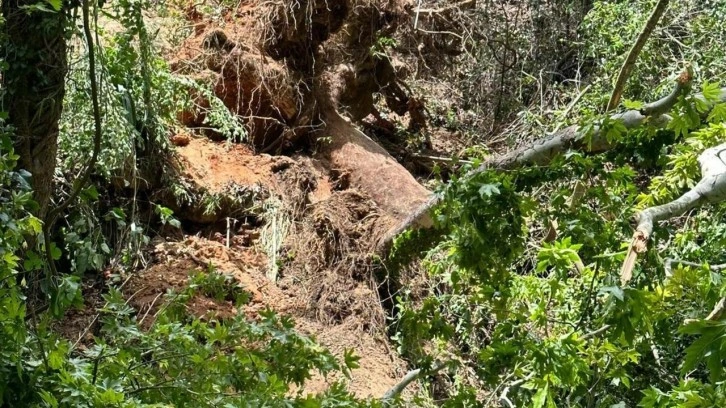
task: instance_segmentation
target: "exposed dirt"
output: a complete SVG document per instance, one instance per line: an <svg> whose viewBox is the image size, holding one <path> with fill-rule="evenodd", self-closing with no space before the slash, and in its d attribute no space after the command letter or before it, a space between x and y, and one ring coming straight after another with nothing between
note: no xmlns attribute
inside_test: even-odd
<svg viewBox="0 0 726 408"><path fill-rule="evenodd" d="M63 337L74 343L78 343L81 349L87 344L92 343L93 337L100 326L97 324L98 314L97 310L105 305L101 294L105 291L104 281L97 276L91 276L83 280L81 289L83 296L83 306L80 308L72 308L67 310L65 315L53 325L53 329Z"/></svg>
<svg viewBox="0 0 726 408"><path fill-rule="evenodd" d="M309 288L292 282L293 278L288 278L289 284L274 285L266 276L268 264L266 255L253 246L244 246L232 237L230 248L226 247L225 243L189 235L182 241L170 242L158 238L152 252L154 259L153 265L140 273L133 275L123 290L130 303L137 311L138 318L147 329L153 323L155 315L163 304L165 294L170 291L179 292L185 287L191 273L207 271L210 262L217 273L234 277L249 295L249 301L240 311L253 320L257 318L260 311L268 308L293 317L300 332L313 337L341 358L346 349L353 349L361 357L360 368L353 370L349 384L350 390L362 397L372 396L379 397L400 380L406 370L405 363L392 352L383 336L370 334L358 328L366 323L361 321L363 316L352 313L342 322L335 324L324 323L310 315L307 301ZM237 312L231 300L219 301L198 294L187 305L190 314L203 318L223 319L234 316ZM304 392L323 392L332 381L342 379L335 377L324 378L318 374L303 387ZM322 286L328 283L326 277L318 278Z"/></svg>
<svg viewBox="0 0 726 408"><path fill-rule="evenodd" d="M231 182L249 186L264 182L275 184L273 176L273 168L283 162L289 162L288 158L282 157L277 158L267 155L254 155L249 147L240 144L230 143L213 143L204 138L192 137L186 146L178 146L177 152L180 159L186 176L213 192L225 192Z"/></svg>
<svg viewBox="0 0 726 408"><path fill-rule="evenodd" d="M250 301L239 310L252 320L266 307L293 317L300 332L311 335L338 355L351 348L361 357L359 369L353 371L349 389L361 396L380 396L403 377L408 367L387 344L385 315L374 270L377 241L430 195L391 155L336 112L340 108L364 118L373 107L369 94L380 91L391 109L403 115L411 101L402 90L389 59L371 58L370 48L382 27L392 28L404 15L405 0L298 0L294 8L288 0L261 2L246 0L210 19L192 4L183 11L193 32L168 59L176 74L209 83L214 94L244 125L249 135L244 144L222 141L208 122L210 101L193 91L194 107L177 115L187 128L170 138L177 152L179 177L193 193L224 197L210 213L203 205L169 203L186 228L181 240L154 239L152 262L143 271L132 276L123 289L144 327L152 325L165 293L183 289L192 271L205 271L210 263L218 273L233 276L250 295ZM223 319L237 313L231 300L215 300L199 294L188 303L189 312L203 318ZM323 391L327 380L317 377L304 386L305 391ZM350 59L342 69L351 75L341 75L338 63Z"/></svg>

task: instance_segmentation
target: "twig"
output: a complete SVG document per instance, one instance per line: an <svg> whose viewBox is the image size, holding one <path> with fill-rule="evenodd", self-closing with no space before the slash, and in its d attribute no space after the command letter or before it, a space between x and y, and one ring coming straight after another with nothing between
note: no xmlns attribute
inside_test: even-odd
<svg viewBox="0 0 726 408"><path fill-rule="evenodd" d="M94 363L92 374L92 385L95 385L97 378L99 364L106 350L106 346L102 346L101 350L95 360Z"/></svg>
<svg viewBox="0 0 726 408"><path fill-rule="evenodd" d="M530 373L530 374L523 378L515 381L510 384L504 388L500 396L499 401L501 405L510 408L515 408L515 406L512 402L508 397L509 390L517 387L530 380L534 375L534 373Z"/></svg>
<svg viewBox="0 0 726 408"><path fill-rule="evenodd" d="M660 354L655 343L652 338L648 338L650 345L651 351L656 363L658 366L662 366L662 364Z"/></svg>
<svg viewBox="0 0 726 408"><path fill-rule="evenodd" d="M164 292L160 292L153 300L148 306L147 310L142 318L138 323L140 327L152 309L156 302L159 298L161 296L165 293Z"/></svg>
<svg viewBox="0 0 726 408"><path fill-rule="evenodd" d="M455 158L444 157L434 156L419 154L413 153L415 154L411 154L412 157L430 160L432 161L452 163L456 163L473 164L473 161Z"/></svg>
<svg viewBox="0 0 726 408"><path fill-rule="evenodd" d="M416 13L414 23L414 30L416 30L417 29L419 17L421 9L420 9L422 1L423 0L418 0L417 5Z"/></svg>
<svg viewBox="0 0 726 408"><path fill-rule="evenodd" d="M228 216L226 219L226 226L227 224L226 233L226 247L229 248L230 248L230 219Z"/></svg>
<svg viewBox="0 0 726 408"><path fill-rule="evenodd" d="M592 84L588 84L570 103L565 110L561 116L561 120L556 126L552 133L557 133L560 129L564 119L565 119L580 100L587 92L590 88Z"/></svg>
<svg viewBox="0 0 726 408"><path fill-rule="evenodd" d="M691 262L678 259L671 258L667 258L665 261L664 269L666 277L672 277L672 268L673 264L677 264L695 267L699 268L705 265L702 263ZM717 265L709 265L708 268L713 271L718 271L726 269L726 264L719 264Z"/></svg>
<svg viewBox="0 0 726 408"><path fill-rule="evenodd" d="M607 106L606 111L612 110L619 104L625 84L630 74L641 51L667 7L669 0L659 0L652 12L644 27L630 51L619 72L613 92Z"/></svg>
<svg viewBox="0 0 726 408"><path fill-rule="evenodd" d="M587 340L591 338L595 337L603 333L612 327L608 323L600 328L591 332L585 334L580 338L583 340Z"/></svg>

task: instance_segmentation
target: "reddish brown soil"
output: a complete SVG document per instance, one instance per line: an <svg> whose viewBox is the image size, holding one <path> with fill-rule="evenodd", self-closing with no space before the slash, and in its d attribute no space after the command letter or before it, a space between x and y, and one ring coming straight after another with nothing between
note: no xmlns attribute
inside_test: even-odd
<svg viewBox="0 0 726 408"><path fill-rule="evenodd" d="M266 256L255 248L233 245L228 249L223 243L188 235L182 242L167 242L159 239L152 253L155 259L154 264L142 272L133 276L124 288L124 292L136 310L143 326L148 328L153 322L154 316L163 304L164 294L171 290L178 291L183 289L191 272L206 271L208 262L212 264L218 273L232 275L250 295L250 301L240 310L251 319L256 319L260 311L269 308L293 317L300 332L314 337L321 344L342 358L345 349L353 349L361 357L360 368L353 370L349 386L351 391L362 397L374 396L379 397L400 380L406 370L405 363L392 352L384 337L358 330L359 323L355 315L341 324L324 324L309 316L304 286L298 285L274 285L265 275L268 265ZM231 301L220 302L198 295L188 304L189 312L199 317L221 319L232 316L237 313ZM304 392L322 392L334 381L342 377L325 378L317 375L304 386Z"/></svg>
<svg viewBox="0 0 726 408"><path fill-rule="evenodd" d="M152 324L166 292L184 288L191 271L204 271L210 262L218 273L233 275L250 295L250 302L239 310L252 320L266 307L295 318L299 332L310 334L338 355L351 348L361 357L359 369L354 370L348 387L359 396L380 396L403 377L407 366L389 347L386 335L386 321L373 272L373 255L378 239L428 198L429 194L393 157L336 112L331 103L311 99L307 59L297 52L316 48L343 23L348 1L330 0L317 3L310 39L280 15L287 12L280 2L241 1L240 5L212 22L191 5L185 12L194 32L169 59L175 73L196 78L207 78L212 90L231 112L241 118L249 133L248 146L186 135L204 125L205 101L199 98L195 101L201 109L179 113L179 119L191 129L174 137L181 175L193 190L224 194L231 186L254 187L266 192L255 205L280 204L277 214L287 220L289 227L277 255L280 268L278 281L267 279L271 264L264 251L259 229L232 227L228 249L226 233L218 232L206 237L185 235L175 242L156 238L149 266L129 279L123 290L146 328ZM317 155L272 156L254 153L286 140L288 148L301 139L298 130L318 127L317 135L330 142L317 144ZM199 317L222 319L238 313L230 301L216 301L199 295L188 303L189 312ZM305 391L323 391L327 380L317 377L304 386ZM210 222L197 214L193 216L180 210L175 216L185 221ZM261 215L258 223L272 222Z"/></svg>
<svg viewBox="0 0 726 408"><path fill-rule="evenodd" d="M248 147L233 143L215 143L203 138L192 138L186 146L177 147L177 151L187 177L199 182L211 192L223 192L230 181L234 182L240 185L253 185L265 180L274 180L271 176L273 172L272 168L278 160L268 155L253 155Z"/></svg>

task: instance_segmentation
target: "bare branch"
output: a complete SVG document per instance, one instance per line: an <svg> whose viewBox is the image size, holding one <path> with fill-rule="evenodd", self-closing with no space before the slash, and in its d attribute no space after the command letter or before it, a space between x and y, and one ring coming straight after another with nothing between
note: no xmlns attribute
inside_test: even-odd
<svg viewBox="0 0 726 408"><path fill-rule="evenodd" d="M584 334L580 339L585 340L596 337L601 334L610 329L611 325L607 324L600 328L591 332Z"/></svg>
<svg viewBox="0 0 726 408"><path fill-rule="evenodd" d="M696 186L675 200L663 205L647 208L642 211L636 216L637 224L628 253L621 269L621 284L626 285L632 278L632 274L638 255L646 251L649 238L652 233L655 223L674 217L705 203L715 203L726 201L726 165L719 155L726 150L726 143L702 151L698 159L701 167L702 178Z"/></svg>
<svg viewBox="0 0 726 408"><path fill-rule="evenodd" d="M606 111L613 110L619 104L625 84L641 51L667 7L669 0L659 0L634 44L631 49L619 72L613 92L607 106Z"/></svg>
<svg viewBox="0 0 726 408"><path fill-rule="evenodd" d="M404 376L402 380L387 391L381 399L385 401L393 399L400 395L403 390L411 383L420 377L435 374L447 366L447 363L438 361L429 370L417 369L411 371Z"/></svg>
<svg viewBox="0 0 726 408"><path fill-rule="evenodd" d="M703 263L691 262L678 259L670 258L666 258L664 268L665 276L668 277L672 276L672 265L677 264L695 267L699 268L705 265ZM718 271L726 269L726 264L718 264L716 265L708 265L709 269L713 271Z"/></svg>

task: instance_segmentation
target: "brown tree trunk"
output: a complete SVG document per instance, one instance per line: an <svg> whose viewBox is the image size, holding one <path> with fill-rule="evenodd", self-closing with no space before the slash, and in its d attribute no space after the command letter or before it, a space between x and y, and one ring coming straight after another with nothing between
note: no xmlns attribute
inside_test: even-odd
<svg viewBox="0 0 726 408"><path fill-rule="evenodd" d="M25 7L38 4L38 0L4 0L2 4L2 13L5 20L4 31L5 36L4 53L8 67L3 76L3 107L9 114L8 121L15 129L15 150L20 157L19 166L31 173L35 199L39 206L35 215L43 219L47 213L53 188L52 183L55 169L60 117L63 109L64 81L67 70L65 28L66 22L66 12L30 11Z"/></svg>

